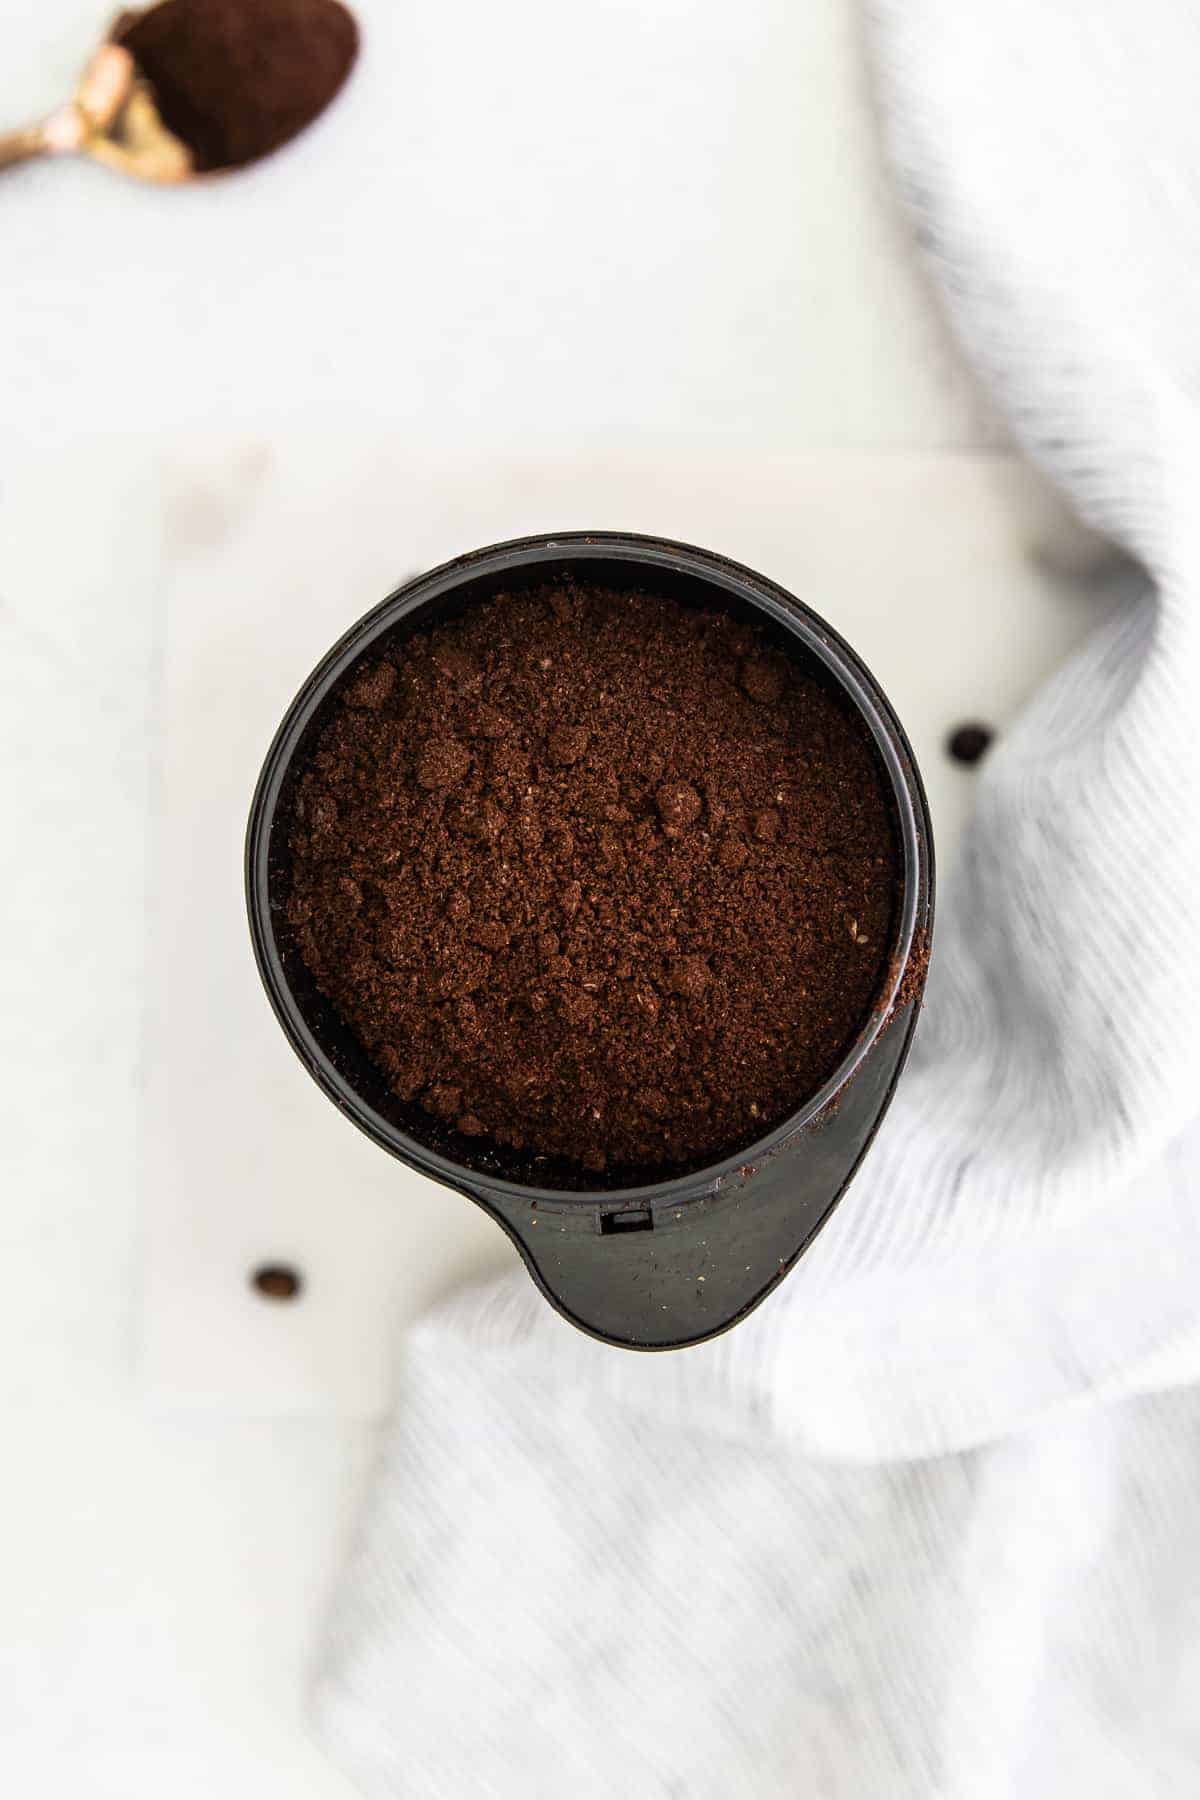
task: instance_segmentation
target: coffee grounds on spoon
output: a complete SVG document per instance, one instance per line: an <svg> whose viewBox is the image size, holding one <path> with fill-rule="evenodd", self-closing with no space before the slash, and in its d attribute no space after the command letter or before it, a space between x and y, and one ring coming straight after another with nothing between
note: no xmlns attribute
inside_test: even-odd
<svg viewBox="0 0 1200 1800"><path fill-rule="evenodd" d="M589 1171L695 1164L750 1142L813 1093L843 1056L876 996L888 959L900 865L885 780L863 723L844 700L747 624L653 596L566 583L479 603L459 620L417 633L362 666L343 690L296 792L288 918L305 964L400 1097L470 1140L567 1160Z"/></svg>
<svg viewBox="0 0 1200 1800"><path fill-rule="evenodd" d="M150 82L163 124L190 149L197 172L227 169L250 163L282 146L311 123L333 99L348 77L357 53L359 36L355 18L336 0L167 0L143 12L123 13L110 36L130 51L141 73Z"/></svg>

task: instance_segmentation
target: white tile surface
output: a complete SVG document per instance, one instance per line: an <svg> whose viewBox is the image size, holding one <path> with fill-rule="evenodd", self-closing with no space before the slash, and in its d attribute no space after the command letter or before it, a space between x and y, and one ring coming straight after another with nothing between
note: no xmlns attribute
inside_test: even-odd
<svg viewBox="0 0 1200 1800"><path fill-rule="evenodd" d="M418 562L562 515L687 534L746 556L826 607L874 659L919 741L945 839L964 801L928 747L951 713L1008 709L1075 632L1077 608L1032 574L1021 553L1043 503L1004 463L785 462L810 451L968 448L996 435L923 299L876 166L850 0L679 0L405 6L368 0L362 77L318 133L254 174L189 195L138 191L87 167L49 166L4 176L0 357L0 674L4 695L4 1207L0 1211L0 1392L7 1452L0 1520L0 1764L21 1798L345 1800L346 1786L305 1743L298 1724L302 1676L370 1441L358 1415L383 1395L388 1286L409 1307L462 1256L491 1253L492 1230L451 1196L398 1198L396 1171L307 1087L252 988L236 896L236 852L249 780L276 710L335 628ZM204 836L200 915L154 871L155 925L190 934L184 956L211 976L209 1099L221 1103L224 1039L259 1051L270 1130L239 1121L223 1149L218 1109L170 1151L181 1174L149 1183L150 1306L141 1310L136 1203L142 1009L162 992L145 981L145 819L166 775L175 824ZM93 0L0 0L0 117L13 121L60 98L105 10ZM242 1285L247 1260L265 1250L310 1264L303 1307L264 1309ZM276 1179L295 1122L322 1178L297 1192ZM288 609L281 652L239 667L232 650L256 651L263 604ZM170 769L156 668L170 587ZM206 705L223 723L224 760L202 756ZM160 1411L138 1399L138 1341ZM924 637L929 658L904 660L898 639ZM310 1417L235 1418L248 1408Z"/></svg>
<svg viewBox="0 0 1200 1800"><path fill-rule="evenodd" d="M305 1744L294 1722L303 1656L331 1569L365 1439L346 1428L150 1420L137 1402L134 1369L140 1261L136 1239L140 1035L144 1003L148 712L160 568L158 482L145 444L113 437L48 461L0 452L0 734L5 852L0 897L0 1006L5 1022L0 1229L0 1403L5 1447L0 1522L0 1767L4 1789L34 1800L146 1800L165 1793L197 1800L213 1791L345 1799L347 1789Z"/></svg>
<svg viewBox="0 0 1200 1800"><path fill-rule="evenodd" d="M447 0L435 7L360 0L365 54L344 100L304 139L252 172L183 193L136 188L90 166L56 163L4 177L5 330L0 335L0 394L41 440L123 419L135 429L291 420L306 426L355 408L429 452L566 449L705 443L791 449L800 444L974 444L991 428L900 250L901 232L876 161L852 1L601 0L565 8L559 0ZM100 0L1 0L0 119L52 104L71 85L82 47L108 15Z"/></svg>
<svg viewBox="0 0 1200 1800"><path fill-rule="evenodd" d="M152 1156L145 1370L156 1399L254 1411L374 1413L386 1403L396 1328L454 1277L513 1255L505 1239L476 1208L378 1152L315 1091L270 1015L251 963L241 884L242 834L255 777L280 716L311 666L351 622L411 571L498 538L569 526L639 529L706 543L779 579L822 611L862 652L899 708L926 773L940 854L948 856L969 796L970 780L941 754L945 731L964 717L1005 722L1034 682L1060 659L1079 631L1082 607L1062 595L1030 552L1059 526L1041 488L1010 457L988 453L852 454L551 464L434 464L328 435L244 442L172 462L166 490L165 769L159 887L162 957L151 985L160 1003L150 1044ZM283 1309L247 1303L245 1271L271 1258L299 1264L309 1275L304 1305Z"/></svg>

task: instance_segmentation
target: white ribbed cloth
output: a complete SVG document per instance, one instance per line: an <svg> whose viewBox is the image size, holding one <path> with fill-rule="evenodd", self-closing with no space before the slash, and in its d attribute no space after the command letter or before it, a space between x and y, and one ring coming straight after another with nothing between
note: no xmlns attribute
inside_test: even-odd
<svg viewBox="0 0 1200 1800"><path fill-rule="evenodd" d="M1200 1507L1200 1296L1200 595L1200 12L1186 0L875 0L872 33L895 167L958 333L1026 448L1142 569L1081 655L1050 685L985 767L975 823L944 885L928 1003L908 1075L866 1168L814 1251L759 1314L711 1346L655 1359L608 1350L570 1331L521 1277L459 1296L414 1335L364 1534L336 1606L316 1701L324 1739L370 1795L730 1800L790 1794L848 1799L1192 1795L1200 1790Z"/></svg>

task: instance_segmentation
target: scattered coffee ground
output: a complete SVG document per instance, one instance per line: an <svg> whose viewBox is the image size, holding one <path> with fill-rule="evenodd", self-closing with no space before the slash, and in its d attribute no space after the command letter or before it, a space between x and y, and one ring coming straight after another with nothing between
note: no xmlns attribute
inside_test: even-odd
<svg viewBox="0 0 1200 1800"><path fill-rule="evenodd" d="M288 1301L298 1297L303 1287L302 1277L295 1269L287 1265L270 1264L261 1266L254 1270L251 1277L251 1284L262 1297L277 1301Z"/></svg>
<svg viewBox="0 0 1200 1800"><path fill-rule="evenodd" d="M358 49L358 25L338 0L165 0L146 11L121 14L110 35L125 46L151 85L163 123L190 148L197 171L233 168L256 160L289 141L316 118L343 87Z"/></svg>
<svg viewBox="0 0 1200 1800"><path fill-rule="evenodd" d="M994 732L990 727L976 723L962 724L949 733L946 742L946 749L952 760L971 767L979 762L989 749L994 739Z"/></svg>
<svg viewBox="0 0 1200 1800"><path fill-rule="evenodd" d="M884 780L864 728L846 704L777 652L755 628L658 597L565 584L483 602L457 621L417 634L360 668L341 696L296 791L288 917L305 963L401 1097L467 1137L572 1160L587 1170L692 1163L745 1144L800 1103L834 1067L868 1011L887 962L899 863Z"/></svg>

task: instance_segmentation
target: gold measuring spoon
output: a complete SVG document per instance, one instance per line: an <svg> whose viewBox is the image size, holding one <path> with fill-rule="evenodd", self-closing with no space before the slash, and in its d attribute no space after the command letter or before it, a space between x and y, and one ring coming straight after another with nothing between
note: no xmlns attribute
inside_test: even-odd
<svg viewBox="0 0 1200 1800"><path fill-rule="evenodd" d="M0 136L0 169L44 156L81 154L138 180L174 184L249 164L281 146L312 122L340 92L358 51L358 25L341 0L260 0L239 7L214 0L160 0L147 10L121 13L89 62L71 99L40 123Z"/></svg>

